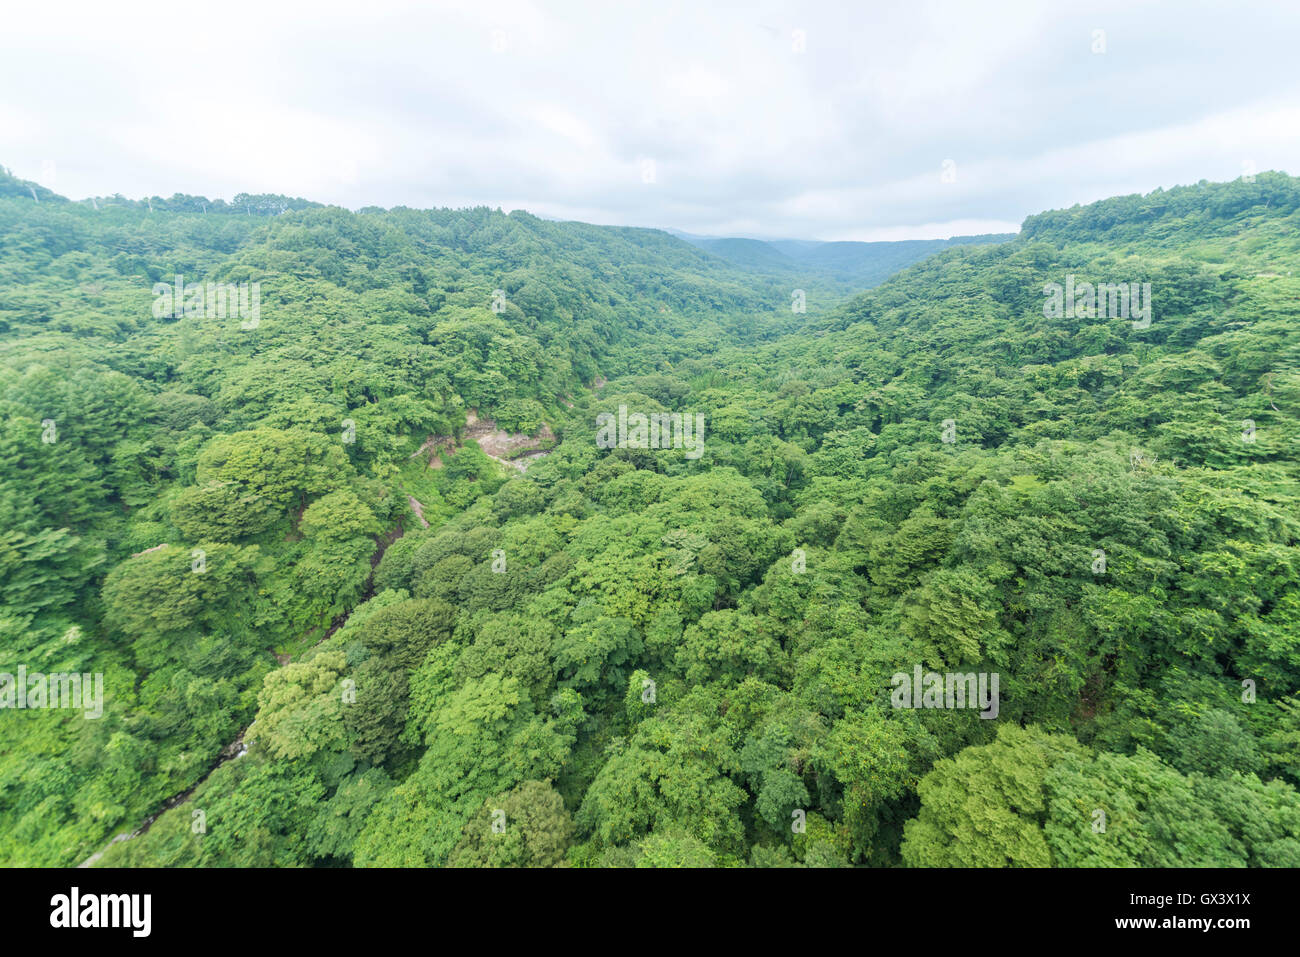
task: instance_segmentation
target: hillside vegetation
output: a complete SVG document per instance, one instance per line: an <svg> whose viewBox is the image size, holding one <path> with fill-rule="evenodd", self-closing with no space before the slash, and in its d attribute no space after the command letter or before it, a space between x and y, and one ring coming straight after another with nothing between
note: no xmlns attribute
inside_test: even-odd
<svg viewBox="0 0 1300 957"><path fill-rule="evenodd" d="M0 863L75 865L184 794L139 836L110 845L97 863L122 866L1300 866L1300 180L1269 172L1250 183L1201 184L1036 215L1008 242L950 247L835 305L833 281L812 279L806 314L792 311L789 274L725 261L662 232L560 223L489 210L344 210L281 197L68 200L0 178L0 671L103 673L105 711L0 711ZM899 707L895 677L919 672L997 675L996 716L971 707ZM630 412L704 416L703 449L603 447L597 423ZM156 286L260 283L257 321L159 308ZM1045 284L1150 285L1144 319L1047 308ZM467 416L489 419L537 452L523 472L486 455Z"/></svg>
<svg viewBox="0 0 1300 957"><path fill-rule="evenodd" d="M749 270L781 276L805 284L815 278L838 294L856 292L878 285L893 274L934 254L957 245L982 245L1003 242L1014 238L1014 234L987 234L938 240L914 240L863 242L851 241L827 242L796 240L764 240L684 236L688 241L712 254Z"/></svg>

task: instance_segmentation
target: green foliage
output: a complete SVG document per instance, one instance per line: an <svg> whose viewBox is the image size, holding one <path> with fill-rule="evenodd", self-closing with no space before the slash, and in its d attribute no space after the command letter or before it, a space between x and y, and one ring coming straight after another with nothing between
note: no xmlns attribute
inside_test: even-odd
<svg viewBox="0 0 1300 957"><path fill-rule="evenodd" d="M293 760L308 757L321 749L338 750L344 738L342 714L344 697L338 685L339 679L346 666L346 657L342 652L330 651L316 655L308 662L292 663L267 675L259 700L259 714L247 734L247 739L263 748L275 758Z"/></svg>
<svg viewBox="0 0 1300 957"><path fill-rule="evenodd" d="M573 824L560 796L547 781L527 781L507 792L489 799L475 816L465 825L461 839L448 858L448 867L558 867L565 862L567 849L572 838Z"/></svg>
<svg viewBox="0 0 1300 957"><path fill-rule="evenodd" d="M908 823L901 853L907 866L1014 867L1047 867L1052 858L1042 828L1046 807L1042 782L1049 767L1076 745L1068 738L1008 725L1001 728L995 743L966 749L954 757L941 759L917 787L922 806L916 819Z"/></svg>
<svg viewBox="0 0 1300 957"><path fill-rule="evenodd" d="M150 866L1298 866L1300 762L1300 344L1293 313L1300 286L1300 181L1278 174L1119 198L1031 217L1015 239L956 244L885 279L882 264L918 249L698 249L657 231L595 227L485 210L343 210L277 196L80 203L29 190L0 174L0 651L0 668L104 674L104 714L7 710L0 741L0 861L18 865L74 865L166 807L144 834L110 846L99 863ZM594 441L596 415L620 408L704 416L703 449L602 448ZM999 676L996 716L972 708L896 707L893 679L916 669ZM1044 310L1043 286L1070 276L1092 283L1150 282L1152 322ZM260 282L260 322L153 308L153 285ZM810 272L808 314L790 312L790 266ZM875 289L834 304L847 276L868 274Z"/></svg>
<svg viewBox="0 0 1300 957"><path fill-rule="evenodd" d="M415 772L379 803L355 845L355 862L362 866L441 866L446 864L467 823L489 797L528 781L555 776L572 741L553 722L538 715L516 681L491 675L479 681L468 681L437 711L426 739L427 748Z"/></svg>

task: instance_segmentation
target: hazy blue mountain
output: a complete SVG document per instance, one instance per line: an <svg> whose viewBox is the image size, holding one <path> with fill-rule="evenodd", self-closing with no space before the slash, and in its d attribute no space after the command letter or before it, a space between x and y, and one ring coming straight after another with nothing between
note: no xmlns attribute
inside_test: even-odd
<svg viewBox="0 0 1300 957"><path fill-rule="evenodd" d="M703 236L670 230L673 235L732 263L748 269L777 273L797 280L802 276L818 277L845 288L864 289L878 285L891 275L935 253L957 245L976 245L998 243L1014 238L1014 233L954 237L947 239L868 242L825 242L813 240L765 240Z"/></svg>

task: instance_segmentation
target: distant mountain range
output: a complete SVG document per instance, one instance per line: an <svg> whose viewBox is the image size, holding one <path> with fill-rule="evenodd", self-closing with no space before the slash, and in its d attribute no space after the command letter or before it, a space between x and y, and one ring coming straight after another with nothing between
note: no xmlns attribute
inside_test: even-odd
<svg viewBox="0 0 1300 957"><path fill-rule="evenodd" d="M868 242L826 242L810 240L764 240L702 236L675 230L666 230L673 235L729 262L753 270L792 275L818 274L854 289L865 289L879 284L891 275L937 252L955 245L1000 243L1014 238L1014 233L973 235L945 239Z"/></svg>

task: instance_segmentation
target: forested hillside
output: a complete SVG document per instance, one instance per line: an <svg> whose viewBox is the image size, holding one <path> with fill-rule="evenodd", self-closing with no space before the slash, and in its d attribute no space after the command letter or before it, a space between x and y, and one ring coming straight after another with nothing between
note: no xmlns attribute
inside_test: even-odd
<svg viewBox="0 0 1300 957"><path fill-rule="evenodd" d="M957 245L981 245L1002 242L1013 238L1014 234L987 234L975 236L961 236L948 239L865 242L848 241L828 242L797 240L764 240L683 236L688 241L714 255L754 272L775 274L805 284L815 277L837 292L857 292L878 285L891 275L929 256Z"/></svg>
<svg viewBox="0 0 1300 957"><path fill-rule="evenodd" d="M0 711L0 864L153 866L1300 866L1300 180L1270 172L1249 183L1201 184L1031 216L1015 240L952 247L835 306L813 276L800 313L785 275L723 261L662 232L561 223L487 210L345 210L282 197L65 200L33 184L0 178L0 671L103 673L103 717L43 708ZM896 677L933 672L997 676L994 708L899 705ZM629 414L703 416L700 450L602 443L599 426ZM183 283L260 284L260 314L235 318L158 293ZM1054 309L1049 287L1130 289L1122 316L1108 314L1105 293Z"/></svg>

